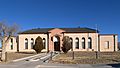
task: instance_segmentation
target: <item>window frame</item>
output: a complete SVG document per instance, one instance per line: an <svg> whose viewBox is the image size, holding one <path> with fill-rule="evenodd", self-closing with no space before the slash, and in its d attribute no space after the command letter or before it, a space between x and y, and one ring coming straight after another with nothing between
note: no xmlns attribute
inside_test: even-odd
<svg viewBox="0 0 120 68"><path fill-rule="evenodd" d="M25 49L28 49L28 40L29 39L25 38Z"/></svg>
<svg viewBox="0 0 120 68"><path fill-rule="evenodd" d="M79 49L79 39L78 36L75 40L75 49Z"/></svg>
<svg viewBox="0 0 120 68"><path fill-rule="evenodd" d="M90 36L88 39L88 48L91 49L92 49L92 38Z"/></svg>
<svg viewBox="0 0 120 68"><path fill-rule="evenodd" d="M34 43L34 39L32 37L31 39L31 49L33 49Z"/></svg>
<svg viewBox="0 0 120 68"><path fill-rule="evenodd" d="M82 41L82 49L85 49L86 48L85 44L86 46L85 42L85 38L83 36Z"/></svg>

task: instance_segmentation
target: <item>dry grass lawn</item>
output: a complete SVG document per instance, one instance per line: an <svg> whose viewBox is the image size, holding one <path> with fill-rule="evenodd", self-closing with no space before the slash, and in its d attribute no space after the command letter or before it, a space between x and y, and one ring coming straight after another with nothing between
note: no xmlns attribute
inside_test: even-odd
<svg viewBox="0 0 120 68"><path fill-rule="evenodd" d="M94 52L84 52L78 51L80 52L75 52L74 56L75 54L75 58L76 59L72 60L72 52L68 52L67 54L62 53L56 57L51 61L49 62L56 63L71 64L100 64L104 63L107 64L112 63L116 63L120 62L120 52L101 52L99 53L99 57L100 58L96 59L96 53Z"/></svg>
<svg viewBox="0 0 120 68"><path fill-rule="evenodd" d="M7 61L13 60L25 57L31 56L37 54L34 52L22 52L18 53L16 52L10 52L12 53L8 53L7 57Z"/></svg>
<svg viewBox="0 0 120 68"><path fill-rule="evenodd" d="M31 56L37 54L34 52L11 52L7 53L7 62L8 62L12 60L19 59L25 57ZM0 62L0 63L4 63L5 62ZM1 52L0 55L1 57Z"/></svg>

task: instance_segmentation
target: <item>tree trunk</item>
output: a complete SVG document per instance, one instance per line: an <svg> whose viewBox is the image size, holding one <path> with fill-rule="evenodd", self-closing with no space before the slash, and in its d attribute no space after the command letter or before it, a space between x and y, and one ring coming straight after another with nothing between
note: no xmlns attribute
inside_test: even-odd
<svg viewBox="0 0 120 68"><path fill-rule="evenodd" d="M2 61L6 61L6 54L5 56L6 50L6 46L5 39L2 43L2 50L1 59Z"/></svg>

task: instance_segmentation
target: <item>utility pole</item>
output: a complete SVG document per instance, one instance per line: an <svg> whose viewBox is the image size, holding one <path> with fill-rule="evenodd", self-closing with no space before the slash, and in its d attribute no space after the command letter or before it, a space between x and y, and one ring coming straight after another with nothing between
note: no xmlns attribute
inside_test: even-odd
<svg viewBox="0 0 120 68"><path fill-rule="evenodd" d="M98 38L97 37L99 36L96 36L96 59L100 58L99 57L98 44L97 46L98 42ZM98 28L96 23L96 35L98 32Z"/></svg>

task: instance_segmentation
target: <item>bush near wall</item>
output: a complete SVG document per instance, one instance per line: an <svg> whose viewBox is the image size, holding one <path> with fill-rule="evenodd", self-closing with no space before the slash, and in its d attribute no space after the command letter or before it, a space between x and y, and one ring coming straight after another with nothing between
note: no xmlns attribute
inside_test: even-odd
<svg viewBox="0 0 120 68"><path fill-rule="evenodd" d="M36 52L37 53L41 53L41 51L42 51L44 46L43 45L43 41L41 37L39 36L38 36L35 41L35 46L34 44L33 48Z"/></svg>

